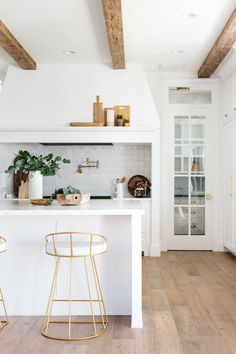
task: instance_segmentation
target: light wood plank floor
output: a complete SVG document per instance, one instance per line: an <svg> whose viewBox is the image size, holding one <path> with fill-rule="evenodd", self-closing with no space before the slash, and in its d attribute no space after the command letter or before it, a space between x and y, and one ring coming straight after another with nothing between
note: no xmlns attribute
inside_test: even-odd
<svg viewBox="0 0 236 354"><path fill-rule="evenodd" d="M70 343L50 340L43 337L40 333L43 318L33 317L21 317L11 318L11 322L0 334L0 354L7 354L73 354L199 354L229 354L236 353L236 258L229 254L223 253L199 252L169 252L162 254L161 258L152 258L144 257L143 262L143 292L144 326L143 330L131 330L130 325L130 317L111 317L108 329L104 335L92 340Z"/></svg>

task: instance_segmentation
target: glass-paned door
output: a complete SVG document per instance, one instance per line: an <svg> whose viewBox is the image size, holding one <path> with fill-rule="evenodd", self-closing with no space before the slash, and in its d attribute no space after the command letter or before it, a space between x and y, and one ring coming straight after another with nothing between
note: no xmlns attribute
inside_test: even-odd
<svg viewBox="0 0 236 354"><path fill-rule="evenodd" d="M173 162L174 169L173 178L173 198L174 202L173 209L173 230L169 241L170 249L208 249L209 240L207 240L206 220L207 216L206 189L207 170L206 166L207 158L206 160L207 146L206 135L207 127L207 116L203 114L182 114L173 116L174 129L173 138L174 151Z"/></svg>

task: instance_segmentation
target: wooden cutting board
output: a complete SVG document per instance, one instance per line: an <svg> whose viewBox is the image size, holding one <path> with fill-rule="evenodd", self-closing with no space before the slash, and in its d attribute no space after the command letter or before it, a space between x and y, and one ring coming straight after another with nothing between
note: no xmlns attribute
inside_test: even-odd
<svg viewBox="0 0 236 354"><path fill-rule="evenodd" d="M90 122L72 122L71 121L70 126L75 127L89 127L93 126L91 127L95 126L96 127L100 125L98 123Z"/></svg>
<svg viewBox="0 0 236 354"><path fill-rule="evenodd" d="M104 115L103 104L104 103L100 102L100 96L96 96L96 101L97 102L93 103L93 121L99 125L103 125L104 127Z"/></svg>
<svg viewBox="0 0 236 354"><path fill-rule="evenodd" d="M18 171L17 173L13 175L13 191L15 196L18 197L19 192L19 188L21 185L21 181L26 182L28 180L28 176L23 172L22 171ZM19 159L19 156L16 156L15 160L14 161L14 166Z"/></svg>
<svg viewBox="0 0 236 354"><path fill-rule="evenodd" d="M18 198L28 198L29 196L29 184L28 179L24 182L22 179L21 184L19 187L18 194Z"/></svg>

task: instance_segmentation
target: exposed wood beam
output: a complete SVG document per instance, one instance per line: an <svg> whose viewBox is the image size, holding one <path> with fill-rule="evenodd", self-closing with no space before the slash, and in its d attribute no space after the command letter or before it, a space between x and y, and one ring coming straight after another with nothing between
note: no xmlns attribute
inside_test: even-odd
<svg viewBox="0 0 236 354"><path fill-rule="evenodd" d="M123 32L122 15L121 0L102 0L104 14L107 34L108 38L111 55L112 59L113 69L125 69L125 60L124 43Z"/></svg>
<svg viewBox="0 0 236 354"><path fill-rule="evenodd" d="M207 78L212 75L228 53L236 41L236 8L235 8L229 19L226 24L206 58L200 68L198 72L198 78Z"/></svg>
<svg viewBox="0 0 236 354"><path fill-rule="evenodd" d="M0 19L0 47L5 50L9 56L11 56L20 67L24 69L31 70L35 70L37 66L37 64L16 39Z"/></svg>

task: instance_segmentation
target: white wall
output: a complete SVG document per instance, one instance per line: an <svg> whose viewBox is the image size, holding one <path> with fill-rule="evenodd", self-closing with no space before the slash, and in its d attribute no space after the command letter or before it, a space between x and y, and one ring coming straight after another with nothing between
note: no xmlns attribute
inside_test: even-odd
<svg viewBox="0 0 236 354"><path fill-rule="evenodd" d="M156 109L144 70L140 64L133 64L127 65L127 70L113 70L106 66L98 64L44 64L39 66L36 71L29 71L23 70L14 66L10 66L6 75L0 95L0 129L16 129L21 128L53 126L62 127L73 121L92 121L93 112L92 105L95 100L96 95L100 95L105 107L111 107L115 105L131 105L131 125L136 127L147 126L154 126L158 127L159 121Z"/></svg>

